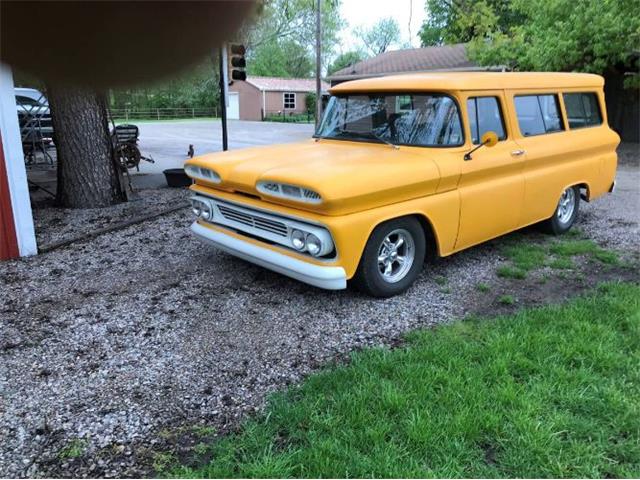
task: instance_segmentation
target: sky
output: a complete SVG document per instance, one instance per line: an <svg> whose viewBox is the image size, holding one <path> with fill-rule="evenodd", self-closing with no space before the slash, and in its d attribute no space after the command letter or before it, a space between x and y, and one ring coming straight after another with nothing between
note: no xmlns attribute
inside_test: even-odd
<svg viewBox="0 0 640 480"><path fill-rule="evenodd" d="M414 47L420 47L418 35L419 30L425 17L425 0L342 0L341 9L342 18L349 23L340 34L341 46L338 51L343 52L357 48L358 42L352 33L354 28L360 26L371 26L382 18L391 17L397 20L401 31L401 43L408 42ZM409 22L411 18L411 24L410 28L411 36L409 32Z"/></svg>

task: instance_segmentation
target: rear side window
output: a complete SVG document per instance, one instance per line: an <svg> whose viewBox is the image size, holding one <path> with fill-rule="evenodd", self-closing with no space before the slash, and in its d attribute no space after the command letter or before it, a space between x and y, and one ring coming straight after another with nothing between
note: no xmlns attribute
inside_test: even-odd
<svg viewBox="0 0 640 480"><path fill-rule="evenodd" d="M564 93L563 97L567 114L569 128L573 129L599 125L603 122L599 106L597 95L591 92L583 93Z"/></svg>
<svg viewBox="0 0 640 480"><path fill-rule="evenodd" d="M561 131L563 128L557 95L526 95L526 96L515 96L515 106L521 133L525 136L530 136Z"/></svg>
<svg viewBox="0 0 640 480"><path fill-rule="evenodd" d="M467 107L472 140L472 144L479 144L483 134L489 131L494 131L497 135L499 140L503 140L506 138L503 118L498 98L494 97L472 97L467 100Z"/></svg>

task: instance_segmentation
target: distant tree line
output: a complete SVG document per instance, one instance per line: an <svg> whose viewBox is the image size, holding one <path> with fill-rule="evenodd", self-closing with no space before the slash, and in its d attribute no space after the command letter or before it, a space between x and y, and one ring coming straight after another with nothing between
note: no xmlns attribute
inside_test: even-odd
<svg viewBox="0 0 640 480"><path fill-rule="evenodd" d="M271 0L264 3L257 19L239 33L237 41L244 43L247 48L247 71L248 75L291 78L313 78L315 67L315 2L307 0ZM147 110L159 108L219 108L217 58L206 60L181 76L160 82L156 85L110 91L109 106L116 109ZM354 35L359 44L356 49L337 53L338 33L346 25L339 12L340 0L322 0L322 48L323 70L330 75L341 69L392 48L401 48L407 46L400 43L400 27L394 18L383 18L370 27L354 27Z"/></svg>
<svg viewBox="0 0 640 480"><path fill-rule="evenodd" d="M109 107L116 109L147 110L159 108L219 108L219 95L217 59L208 58L192 69L176 77L162 81L154 85L127 89L111 90L109 97Z"/></svg>
<svg viewBox="0 0 640 480"><path fill-rule="evenodd" d="M239 33L235 40L247 46L247 71L248 75L293 78L313 78L315 67L315 2L308 0L269 0L262 4L258 17ZM160 108L219 108L218 67L218 58L205 60L191 70L177 77L162 81L155 85L110 91L109 104L111 108L119 109L146 110ZM333 55L337 41L337 35L344 23L340 17L338 0L322 0L322 48L324 64Z"/></svg>

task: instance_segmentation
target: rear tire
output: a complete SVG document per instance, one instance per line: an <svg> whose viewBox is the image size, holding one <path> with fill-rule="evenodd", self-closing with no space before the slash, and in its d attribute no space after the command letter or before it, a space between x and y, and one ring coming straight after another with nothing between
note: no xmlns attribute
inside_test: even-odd
<svg viewBox="0 0 640 480"><path fill-rule="evenodd" d="M413 284L423 267L426 251L426 241L424 232L418 220L412 217L403 217L385 222L376 227L372 233L366 245L356 273L352 281L353 285L361 291L369 295L382 298L394 296L405 291Z"/></svg>
<svg viewBox="0 0 640 480"><path fill-rule="evenodd" d="M567 232L572 226L577 218L579 209L580 197L580 189L577 185L566 189L562 194L558 202L556 209L551 217L545 221L541 223L541 227L545 232L557 235Z"/></svg>

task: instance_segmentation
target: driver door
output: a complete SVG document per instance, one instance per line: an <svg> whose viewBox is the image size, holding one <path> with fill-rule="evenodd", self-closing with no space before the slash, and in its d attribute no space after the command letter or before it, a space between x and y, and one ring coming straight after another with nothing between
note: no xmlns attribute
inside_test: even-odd
<svg viewBox="0 0 640 480"><path fill-rule="evenodd" d="M482 242L516 229L521 216L524 197L524 154L512 138L507 105L503 91L467 92L466 97L462 99L467 139L467 145L470 149L479 145L481 136L488 131L493 131L497 134L499 141L494 147L483 146L473 153L470 160L459 159L462 163L460 180L458 188L460 197L460 224L455 249L459 250Z"/></svg>

